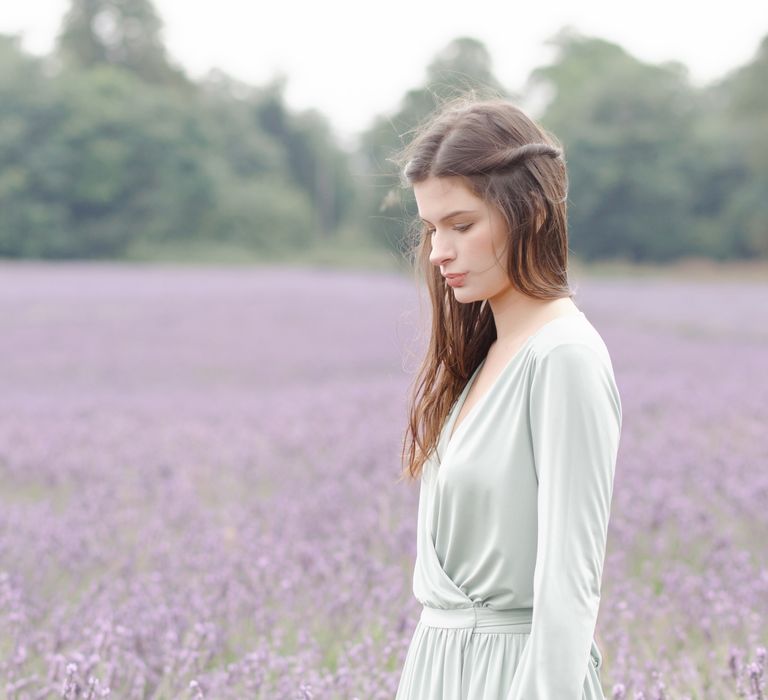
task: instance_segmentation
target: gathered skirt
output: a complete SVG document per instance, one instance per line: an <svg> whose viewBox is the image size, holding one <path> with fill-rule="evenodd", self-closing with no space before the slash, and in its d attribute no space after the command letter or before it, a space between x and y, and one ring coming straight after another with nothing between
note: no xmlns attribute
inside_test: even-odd
<svg viewBox="0 0 768 700"><path fill-rule="evenodd" d="M441 609L424 606L413 635L405 660L395 700L506 700L517 667L531 631L532 609L495 610L484 607ZM599 676L602 657L593 641L581 700L605 700Z"/></svg>

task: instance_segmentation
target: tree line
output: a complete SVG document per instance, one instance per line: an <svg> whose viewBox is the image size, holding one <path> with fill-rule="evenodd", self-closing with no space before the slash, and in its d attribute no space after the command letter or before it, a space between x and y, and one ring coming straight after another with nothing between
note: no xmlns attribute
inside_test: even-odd
<svg viewBox="0 0 768 700"><path fill-rule="evenodd" d="M551 64L534 69L521 92L509 91L494 75L491 57L483 43L472 37L457 37L432 59L422 83L407 91L391 112L374 118L353 148L342 148L329 120L317 110L292 111L284 101L285 75L260 86L247 85L218 70L195 82L168 55L162 40L162 24L150 0L72 0L51 55L37 58L22 51L18 37L0 35L0 256L11 258L121 258L133 247L203 242L239 245L270 256L344 239L346 245L377 246L403 251L408 223L416 213L413 195L401 186L390 157L404 145L413 129L444 100L470 91L477 96L505 96L525 106L538 100L544 107L528 110L563 142L568 163L570 247L582 259L620 258L641 262L663 262L690 255L722 259L768 258L768 34L749 62L704 88L693 87L683 64L645 64L615 44L565 28L550 40L557 50Z"/></svg>

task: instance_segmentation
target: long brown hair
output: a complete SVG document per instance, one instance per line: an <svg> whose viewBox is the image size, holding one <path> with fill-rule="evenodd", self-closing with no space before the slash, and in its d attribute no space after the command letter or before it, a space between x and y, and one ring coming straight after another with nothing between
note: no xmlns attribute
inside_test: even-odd
<svg viewBox="0 0 768 700"><path fill-rule="evenodd" d="M568 251L566 204L568 182L562 146L556 137L537 124L519 108L502 98L478 100L470 93L447 101L415 131L415 135L404 149L389 160L399 166L403 188L432 177L458 176L476 196L500 211L507 225L509 238L507 269L510 281L519 292L544 301L574 296L567 277ZM401 476L417 479L435 447L445 419L472 373L479 365L497 336L491 309L485 300L459 304L438 270L429 260L431 249L430 236L424 235L425 225L416 217L408 227L409 252L417 278L426 280L432 307L431 335L428 349L412 387L409 416L402 452L404 470Z"/></svg>

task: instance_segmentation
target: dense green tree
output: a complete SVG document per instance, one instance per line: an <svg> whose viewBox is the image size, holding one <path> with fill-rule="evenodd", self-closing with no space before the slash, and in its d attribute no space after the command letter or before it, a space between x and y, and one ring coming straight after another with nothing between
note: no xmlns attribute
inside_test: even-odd
<svg viewBox="0 0 768 700"><path fill-rule="evenodd" d="M573 249L587 258L622 256L634 260L663 261L690 254L722 259L765 255L768 250L768 204L764 195L768 188L768 107L762 87L768 79L768 41L764 40L755 60L711 87L697 90L690 85L685 68L679 64L646 65L625 52L622 48L600 39L584 37L567 28L551 40L559 51L554 63L534 70L529 81L529 89L545 88L552 98L541 120L565 141L571 179L569 202Z"/></svg>
<svg viewBox="0 0 768 700"><path fill-rule="evenodd" d="M160 38L161 23L149 0L74 0L64 21L52 67L23 54L13 37L0 41L0 203L5 215L0 223L0 254L8 256L97 257L120 255L136 244L153 245L197 240L228 241L263 250L282 250L304 246L318 234L334 232L355 194L346 154L337 146L328 123L314 109L296 115L285 107L281 87L253 88L215 71L196 86L170 65ZM279 123L269 121L270 112L279 115Z"/></svg>
<svg viewBox="0 0 768 700"><path fill-rule="evenodd" d="M287 163L291 179L307 193L315 209L316 229L327 236L336 231L347 215L350 204L356 194L355 186L352 181L348 155L337 146L336 136L326 118L314 109L295 114L286 107L284 96L286 80L283 75L262 88L251 91L249 98L252 115L257 126L280 142L287 155Z"/></svg>
<svg viewBox="0 0 768 700"><path fill-rule="evenodd" d="M0 41L0 109L2 113L0 143L0 255L22 257L81 258L119 256L137 244L161 245L194 240L228 241L263 250L295 249L313 238L314 210L307 195L290 180L284 150L248 120L248 108L226 100L190 101L184 96L142 83L134 74L108 65L45 77L38 61L22 55L12 41Z"/></svg>
<svg viewBox="0 0 768 700"><path fill-rule="evenodd" d="M274 251L295 249L316 239L318 234L316 210L310 193L294 179L295 171L284 141L276 139L259 124L254 112L255 88L236 80L220 71L214 71L201 84L195 107L203 117L209 142L205 165L213 180L216 204L211 223L203 234L208 239L239 243L259 249Z"/></svg>
<svg viewBox="0 0 768 700"><path fill-rule="evenodd" d="M585 37L567 28L551 40L558 52L552 64L534 70L529 79L528 89L546 88L552 97L541 119L543 125L555 133L564 145L569 171L569 220L572 250L583 258L624 257L637 261L666 260L681 256L695 246L695 231L691 214L694 185L688 173L689 155L697 149L693 133L698 107L697 96L688 83L685 69L679 64L647 65L628 54L620 47L605 40Z"/></svg>
<svg viewBox="0 0 768 700"><path fill-rule="evenodd" d="M190 241L226 241L264 251L295 250L357 227L362 238L401 250L408 224L417 211L411 190L402 188L392 158L442 102L459 95L508 98L533 105L542 94L549 100L538 118L563 141L570 173L569 212L572 251L587 259L618 256L641 261L663 261L690 254L723 258L768 256L768 92L768 36L751 61L707 88L693 89L681 64L647 65L616 45L566 29L553 38L556 59L532 72L525 95L510 94L494 77L489 53L481 42L465 36L452 41L429 63L423 83L406 92L394 112L378 117L360 137L360 147L350 155L340 148L328 120L316 110L293 111L285 104L285 76L257 88L215 71L194 84L171 64L161 40L161 23L150 0L72 0L54 55L41 59L23 53L17 38L0 35L0 251L2 257L110 257L123 255L135 245L176 247Z"/></svg>
<svg viewBox="0 0 768 700"><path fill-rule="evenodd" d="M171 65L162 40L162 22L150 0L71 0L70 7L64 18L61 30L57 38L57 53L68 68L87 68L106 64L120 67L134 73L147 82L169 84L184 85L186 80L182 71Z"/></svg>
<svg viewBox="0 0 768 700"><path fill-rule="evenodd" d="M54 237L65 227L66 212L59 202L46 198L50 169L59 157L59 149L49 136L64 117L65 108L61 101L55 98L43 73L41 60L22 53L18 38L0 35L0 213L0 255L33 255L40 251L34 232L43 231Z"/></svg>
<svg viewBox="0 0 768 700"><path fill-rule="evenodd" d="M709 90L710 101L713 106L706 123L710 126L709 133L719 146L718 153L722 166L721 189L728 197L719 211L718 224L721 229L727 232L731 250L741 257L761 256L768 257L768 136L768 92L765 87L768 83L768 34L761 42L752 60L745 65L733 71Z"/></svg>
<svg viewBox="0 0 768 700"><path fill-rule="evenodd" d="M168 240L180 232L199 231L211 206L212 182L205 168L205 137L196 118L177 97L146 88L130 73L108 66L47 77L29 60L20 71L0 74L0 92L5 128L0 134L0 162L4 175L0 182L0 207L5 215L0 223L0 252L5 255L55 257L100 257L121 254L135 239Z"/></svg>

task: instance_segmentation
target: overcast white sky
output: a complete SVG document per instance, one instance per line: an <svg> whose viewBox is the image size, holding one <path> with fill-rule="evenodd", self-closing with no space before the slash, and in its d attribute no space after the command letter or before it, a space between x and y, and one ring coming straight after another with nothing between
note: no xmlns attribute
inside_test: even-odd
<svg viewBox="0 0 768 700"><path fill-rule="evenodd" d="M512 90L521 89L531 69L549 61L552 52L544 42L567 23L586 34L616 42L642 60L653 62L676 60L688 66L693 83L703 85L750 60L768 29L768 1L730 0L727 4L663 0L646 0L630 4L611 0L541 0L523 3L477 0L462 4L431 0L391 0L374 4L359 0L312 0L267 3L226 0L154 0L165 25L164 37L170 53L193 76L202 76L213 66L251 84L265 83L279 70L288 74L286 101L294 108L315 107L328 116L338 134L346 140L367 126L376 114L394 111L404 91L422 82L425 68L437 51L457 36L471 36L483 41L491 53L497 77ZM69 0L4 0L0 9L0 32L23 35L23 46L33 53L46 53L50 49Z"/></svg>

